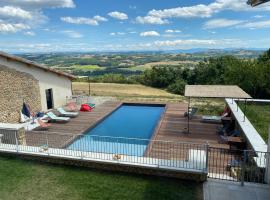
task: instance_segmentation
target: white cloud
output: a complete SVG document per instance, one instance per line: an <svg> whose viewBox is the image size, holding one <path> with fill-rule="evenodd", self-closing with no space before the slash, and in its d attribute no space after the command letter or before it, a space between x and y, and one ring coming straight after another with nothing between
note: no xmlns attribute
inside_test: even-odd
<svg viewBox="0 0 270 200"><path fill-rule="evenodd" d="M266 28L270 28L270 20L263 20L265 21L250 22L244 23L246 24L242 24L236 27L240 28L246 28L253 29Z"/></svg>
<svg viewBox="0 0 270 200"><path fill-rule="evenodd" d="M159 36L161 35L157 32L155 31L148 31L140 33L140 36L145 37Z"/></svg>
<svg viewBox="0 0 270 200"><path fill-rule="evenodd" d="M240 20L236 20L224 19L213 19L208 21L202 26L206 29L210 29L221 28L234 26L240 24L244 22L245 21Z"/></svg>
<svg viewBox="0 0 270 200"><path fill-rule="evenodd" d="M181 33L181 30L177 30L169 29L164 32L168 33Z"/></svg>
<svg viewBox="0 0 270 200"><path fill-rule="evenodd" d="M159 18L160 17L150 16L144 16L146 17L137 16L135 21L138 23L143 24L158 24L156 25L168 24L169 22L168 20Z"/></svg>
<svg viewBox="0 0 270 200"><path fill-rule="evenodd" d="M24 35L31 36L35 36L36 34L32 31L28 31L24 33Z"/></svg>
<svg viewBox="0 0 270 200"><path fill-rule="evenodd" d="M84 36L80 33L72 30L66 30L61 32L67 35L67 36L71 38L76 38L74 39L78 38L82 38Z"/></svg>
<svg viewBox="0 0 270 200"><path fill-rule="evenodd" d="M83 24L96 26L99 25L99 22L103 22L108 21L107 19L101 16L97 15L92 18L78 17L61 17L60 19L65 22L75 24Z"/></svg>
<svg viewBox="0 0 270 200"><path fill-rule="evenodd" d="M115 36L117 34L113 32L109 34L112 36Z"/></svg>
<svg viewBox="0 0 270 200"><path fill-rule="evenodd" d="M104 17L97 15L93 17L94 20L99 21L103 21L104 22L109 20Z"/></svg>
<svg viewBox="0 0 270 200"><path fill-rule="evenodd" d="M216 41L214 40L205 40L193 39L191 40L174 40L160 41L156 41L153 43L157 46L171 46L188 45L212 45L216 44Z"/></svg>
<svg viewBox="0 0 270 200"><path fill-rule="evenodd" d="M14 33L24 30L29 30L30 28L30 26L20 23L14 23L16 24L8 23L4 23L0 21L0 33Z"/></svg>
<svg viewBox="0 0 270 200"><path fill-rule="evenodd" d="M36 9L45 8L74 8L75 6L75 2L74 4L73 0L1 0L0 5L2 4L6 5L6 4L10 5L14 5L27 8L32 8Z"/></svg>
<svg viewBox="0 0 270 200"><path fill-rule="evenodd" d="M1 0L0 3L0 32L4 33L16 33L20 31L29 30L29 31L22 33L27 35L32 34L30 30L35 28L48 21L48 17L44 15L43 10L45 8L71 8L75 7L73 0Z"/></svg>
<svg viewBox="0 0 270 200"><path fill-rule="evenodd" d="M128 15L124 13L116 11L108 13L109 16L116 19L121 20L127 20L128 19Z"/></svg>
<svg viewBox="0 0 270 200"><path fill-rule="evenodd" d="M218 13L225 10L240 11L270 11L270 3L267 3L262 6L259 6L255 8L253 8L248 5L247 6L246 0L215 0L215 1L209 4L200 4L192 6L180 7L173 8L160 10L153 10L149 11L146 17L140 17L140 19L143 19L147 17L151 18L150 17L163 20L165 19L172 18L208 18L212 16L214 15L212 14Z"/></svg>
<svg viewBox="0 0 270 200"><path fill-rule="evenodd" d="M79 24L94 25L94 26L99 25L98 21L94 19L90 18L80 17L61 17L61 20L65 22L75 24Z"/></svg>
<svg viewBox="0 0 270 200"><path fill-rule="evenodd" d="M0 7L0 17L8 18L12 17L17 18L27 19L31 19L32 17L31 13L22 9L18 7L8 6L3 6L5 7Z"/></svg>

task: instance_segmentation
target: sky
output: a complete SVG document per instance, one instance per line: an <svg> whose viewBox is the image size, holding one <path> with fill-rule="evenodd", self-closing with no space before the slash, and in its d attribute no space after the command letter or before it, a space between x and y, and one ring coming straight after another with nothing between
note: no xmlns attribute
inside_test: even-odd
<svg viewBox="0 0 270 200"><path fill-rule="evenodd" d="M115 51L182 50L200 48L222 49L227 48L254 48L263 49L270 48L270 2L254 8L247 5L245 0L0 0L0 50L12 53L27 52L80 52L103 51Z"/></svg>

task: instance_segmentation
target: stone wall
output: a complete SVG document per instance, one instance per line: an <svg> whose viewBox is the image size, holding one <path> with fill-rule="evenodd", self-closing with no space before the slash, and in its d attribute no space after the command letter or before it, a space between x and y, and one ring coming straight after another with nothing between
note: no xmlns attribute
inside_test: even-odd
<svg viewBox="0 0 270 200"><path fill-rule="evenodd" d="M20 112L22 108L23 101L30 105L31 111L36 112L41 110L41 103L39 87L39 82L32 75L14 70L4 66L0 65L0 104L1 102L0 109L0 123L18 123L20 120Z"/></svg>

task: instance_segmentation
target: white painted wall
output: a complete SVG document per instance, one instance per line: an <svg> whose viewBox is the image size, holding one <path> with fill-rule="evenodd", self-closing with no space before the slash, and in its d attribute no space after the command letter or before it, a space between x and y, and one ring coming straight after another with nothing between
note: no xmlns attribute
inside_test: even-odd
<svg viewBox="0 0 270 200"><path fill-rule="evenodd" d="M55 73L38 68L33 66L29 66L23 63L11 60L9 60L4 57L3 58L0 54L0 64L16 70L19 71L28 73L34 76L39 82L41 101L42 106L42 110L45 111L47 110L47 106L45 90L48 89L52 88L53 90L54 107L56 108L62 106L66 104L66 97L70 97L72 94L72 87L71 85L72 83L70 79L64 76L61 76Z"/></svg>

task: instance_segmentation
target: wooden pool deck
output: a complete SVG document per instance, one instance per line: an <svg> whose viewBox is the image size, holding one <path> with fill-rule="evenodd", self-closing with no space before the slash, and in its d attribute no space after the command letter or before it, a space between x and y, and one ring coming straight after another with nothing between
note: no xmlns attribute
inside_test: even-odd
<svg viewBox="0 0 270 200"><path fill-rule="evenodd" d="M157 140L179 142L186 142L204 144L208 142L211 147L228 148L228 145L219 143L219 137L216 132L217 124L213 124L205 123L201 122L201 117L197 116L193 117L190 121L190 134L187 133L187 118L183 116L187 109L187 103L167 103L165 112L160 122L152 139ZM47 130L42 130L37 128L32 131L27 131L27 137L29 141L33 135L34 133L36 138L38 133L43 134L44 132L53 137L53 135L67 135L74 136L83 134L89 129L96 125L102 119L113 111L119 106L121 105L121 102L115 101L109 101L101 105L96 108L91 112L80 112L78 117L69 119L71 120L67 123L52 123L52 126ZM154 147L152 151L157 151Z"/></svg>
<svg viewBox="0 0 270 200"><path fill-rule="evenodd" d="M45 140L49 140L49 147L58 148L63 148L67 144L72 141L75 137L83 134L89 129L97 124L101 120L108 115L113 111L119 106L121 105L121 102L109 101L104 103L96 108L91 112L80 112L77 118L71 118L69 122L65 123L51 123L51 126L47 130L43 130L39 128L39 127L31 131L26 131L26 141L28 145L40 146L46 144Z"/></svg>
<svg viewBox="0 0 270 200"><path fill-rule="evenodd" d="M229 149L228 144L219 144L219 137L216 132L217 124L202 123L200 115L193 117L190 121L190 133L187 133L187 118L183 116L187 109L187 103L166 103L166 109L158 125L152 138L154 141L149 144L146 153L145 151L145 156L163 159L173 159L188 160L188 153L189 149L205 150L203 145L205 145L207 141L210 147L215 148ZM72 118L69 122L64 124L54 123L52 125L48 130L44 131L37 128L32 131L26 131L26 144L32 146L41 146L47 143L49 147L56 148L64 148L82 134L97 124L105 117L120 106L123 102L109 101L97 107L91 112L80 112L78 117ZM216 162L216 160L220 159L221 154L217 151L213 151L209 156L210 171L225 171L224 168L233 157L229 157L225 152L221 162ZM197 145L193 145L191 143L202 144L202 149ZM161 142L154 142L157 141L172 141L167 143ZM177 143L182 143L184 142L188 144L184 146Z"/></svg>

